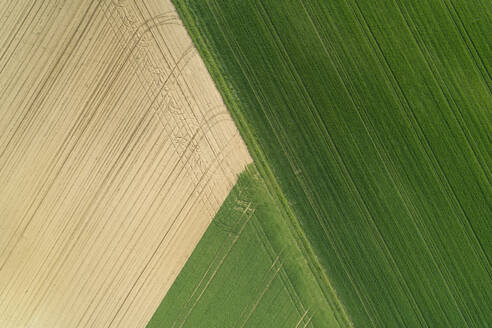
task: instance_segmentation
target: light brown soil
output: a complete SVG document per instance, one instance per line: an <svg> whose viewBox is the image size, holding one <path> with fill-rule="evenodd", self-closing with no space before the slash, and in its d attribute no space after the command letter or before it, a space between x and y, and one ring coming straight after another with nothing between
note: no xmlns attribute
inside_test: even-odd
<svg viewBox="0 0 492 328"><path fill-rule="evenodd" d="M171 285L235 182L236 176L251 160L246 148L211 79L169 0L97 0L35 0L3 1L0 7L0 327L144 327Z"/></svg>

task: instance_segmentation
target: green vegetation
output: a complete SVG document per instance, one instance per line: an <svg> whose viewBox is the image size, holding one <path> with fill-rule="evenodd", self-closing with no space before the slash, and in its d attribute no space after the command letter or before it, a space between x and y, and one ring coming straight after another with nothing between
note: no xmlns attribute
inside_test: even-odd
<svg viewBox="0 0 492 328"><path fill-rule="evenodd" d="M492 103L491 52L492 1L445 0L425 1L402 0L270 1L197 1L175 0L175 5L208 67L250 150L270 192L282 206L284 217L327 299L333 296L328 281L332 284L356 327L484 327L492 322L492 281L491 276L492 236Z"/></svg>
<svg viewBox="0 0 492 328"><path fill-rule="evenodd" d="M279 206L267 191L254 166L250 166L242 175L214 219L149 324L148 328L167 327L310 327L326 324L332 327L345 327L349 324L340 312L332 312L333 304L328 304L295 241L284 222Z"/></svg>

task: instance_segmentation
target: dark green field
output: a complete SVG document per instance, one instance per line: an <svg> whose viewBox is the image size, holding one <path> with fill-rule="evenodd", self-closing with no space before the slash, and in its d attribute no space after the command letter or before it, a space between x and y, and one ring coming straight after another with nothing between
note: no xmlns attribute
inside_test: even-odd
<svg viewBox="0 0 492 328"><path fill-rule="evenodd" d="M282 206L285 222L292 230L326 298L330 299L330 281L355 327L487 327L492 321L492 124L492 2L485 0L411 0L255 1L197 1L175 0L175 4L228 106L270 192Z"/></svg>

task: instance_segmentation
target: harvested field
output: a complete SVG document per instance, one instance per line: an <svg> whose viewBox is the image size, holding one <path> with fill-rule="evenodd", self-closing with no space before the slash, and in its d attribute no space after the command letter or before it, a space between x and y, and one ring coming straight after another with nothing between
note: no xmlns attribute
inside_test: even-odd
<svg viewBox="0 0 492 328"><path fill-rule="evenodd" d="M140 327L145 326L236 181L236 176L251 159L208 73L170 2L166 0L126 1L0 1L0 244L0 327Z"/></svg>

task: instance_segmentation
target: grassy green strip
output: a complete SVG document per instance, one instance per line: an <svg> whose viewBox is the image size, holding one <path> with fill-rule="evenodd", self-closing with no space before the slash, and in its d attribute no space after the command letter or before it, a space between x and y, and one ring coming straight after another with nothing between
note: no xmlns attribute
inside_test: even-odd
<svg viewBox="0 0 492 328"><path fill-rule="evenodd" d="M340 314L333 313L309 267L308 263L287 226L280 209L282 208L271 196L255 167L251 165L240 175L237 183L224 203L150 322L148 327L319 327L347 327L349 323L339 322Z"/></svg>

